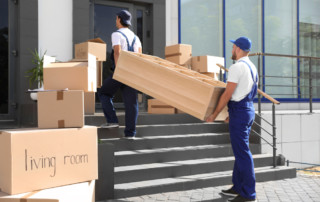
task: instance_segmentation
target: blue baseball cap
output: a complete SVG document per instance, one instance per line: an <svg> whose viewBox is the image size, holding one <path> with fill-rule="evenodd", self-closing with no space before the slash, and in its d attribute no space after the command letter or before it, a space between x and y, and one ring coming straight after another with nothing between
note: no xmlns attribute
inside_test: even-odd
<svg viewBox="0 0 320 202"><path fill-rule="evenodd" d="M234 40L230 40L230 42L231 42L244 51L249 51L251 50L251 46L252 44L250 39L246 37L239 37L238 39Z"/></svg>
<svg viewBox="0 0 320 202"><path fill-rule="evenodd" d="M129 26L131 26L131 13L129 11L125 10L122 10L116 14L122 21L123 23Z"/></svg>

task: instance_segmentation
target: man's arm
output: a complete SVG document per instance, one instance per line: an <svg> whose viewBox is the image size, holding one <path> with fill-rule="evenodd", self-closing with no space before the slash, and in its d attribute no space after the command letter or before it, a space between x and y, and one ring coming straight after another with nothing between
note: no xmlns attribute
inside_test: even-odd
<svg viewBox="0 0 320 202"><path fill-rule="evenodd" d="M236 89L237 83L229 82L228 81L226 88L224 92L221 96L217 105L214 111L206 120L206 122L213 122L216 118L218 115L227 104L231 98L234 91Z"/></svg>
<svg viewBox="0 0 320 202"><path fill-rule="evenodd" d="M121 50L121 46L120 45L116 45L114 46L113 47L114 51L114 55L115 67L117 65L117 61L119 57Z"/></svg>

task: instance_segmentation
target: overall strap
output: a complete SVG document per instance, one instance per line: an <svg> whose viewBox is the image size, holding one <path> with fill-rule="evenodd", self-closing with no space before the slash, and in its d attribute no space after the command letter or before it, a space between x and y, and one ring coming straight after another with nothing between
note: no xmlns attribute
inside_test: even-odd
<svg viewBox="0 0 320 202"><path fill-rule="evenodd" d="M248 62L244 61L245 60L241 60L238 62L243 62L248 65L248 66L250 69L250 70L254 84L255 83L258 81L258 77L256 73L256 79L254 79L253 72L251 67Z"/></svg>
<svg viewBox="0 0 320 202"><path fill-rule="evenodd" d="M131 46L130 47L129 41L126 35L120 31L116 31L118 32L124 36L127 42L128 51L132 51L133 52L134 51L133 46L136 40L136 36L134 36L134 39Z"/></svg>

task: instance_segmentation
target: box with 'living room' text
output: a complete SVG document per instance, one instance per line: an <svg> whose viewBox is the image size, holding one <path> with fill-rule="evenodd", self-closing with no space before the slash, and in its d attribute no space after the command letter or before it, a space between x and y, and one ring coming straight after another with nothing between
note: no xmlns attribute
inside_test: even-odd
<svg viewBox="0 0 320 202"><path fill-rule="evenodd" d="M93 126L85 126L81 128L45 129L37 129L33 128L23 129L16 129L0 131L0 187L1 191L12 195L22 193L71 184L97 179L98 175L97 148L97 128Z"/></svg>
<svg viewBox="0 0 320 202"><path fill-rule="evenodd" d="M84 127L84 92L81 90L72 90L68 91L48 91L38 92L38 103L37 101L38 109L38 128L59 128Z"/></svg>
<svg viewBox="0 0 320 202"><path fill-rule="evenodd" d="M58 187L31 192L14 195L9 195L3 192L0 192L0 202L95 202L95 180L85 182L69 185Z"/></svg>

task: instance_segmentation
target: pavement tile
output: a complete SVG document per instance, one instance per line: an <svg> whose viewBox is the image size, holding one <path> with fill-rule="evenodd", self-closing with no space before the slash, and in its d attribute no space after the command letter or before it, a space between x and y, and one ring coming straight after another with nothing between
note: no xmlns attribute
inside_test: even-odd
<svg viewBox="0 0 320 202"><path fill-rule="evenodd" d="M256 184L257 198L258 202L316 202L320 202L320 176L311 176L298 174L297 178L281 180L278 181L260 182ZM157 202L155 201L178 202L204 201L206 202L212 201L213 202L223 202L227 201L227 197L222 197L220 194L221 190L230 188L231 185L224 185L226 186L213 187L183 191L178 191L159 194L149 195L142 196L123 199L117 199L118 202L132 201Z"/></svg>

